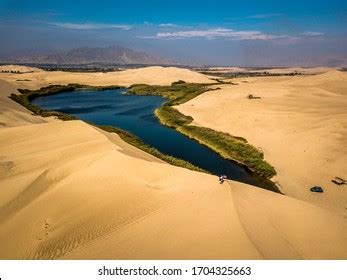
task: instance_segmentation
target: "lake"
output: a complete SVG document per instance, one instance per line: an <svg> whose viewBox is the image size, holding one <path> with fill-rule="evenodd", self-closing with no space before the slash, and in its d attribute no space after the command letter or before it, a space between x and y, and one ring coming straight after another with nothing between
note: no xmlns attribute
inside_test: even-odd
<svg viewBox="0 0 347 280"><path fill-rule="evenodd" d="M154 111L164 103L165 99L159 96L149 96L127 95L122 94L126 89L97 91L89 90L80 90L35 98L32 103L44 109L57 111L72 115L79 119L99 125L104 125L115 126L133 133L140 138L144 142L164 153L189 162L216 175L227 175L228 179L238 181L249 184L269 190L279 192L276 186L269 180L252 174L243 167L233 162L223 158L213 151L193 140L181 134L175 130L162 125L154 115Z"/></svg>

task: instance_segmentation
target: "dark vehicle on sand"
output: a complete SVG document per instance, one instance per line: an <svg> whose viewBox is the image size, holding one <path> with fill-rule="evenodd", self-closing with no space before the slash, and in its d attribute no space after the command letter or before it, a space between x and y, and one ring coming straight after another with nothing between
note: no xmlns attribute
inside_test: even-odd
<svg viewBox="0 0 347 280"><path fill-rule="evenodd" d="M311 188L310 191L312 192L323 193L324 192L322 187L318 186L315 186Z"/></svg>

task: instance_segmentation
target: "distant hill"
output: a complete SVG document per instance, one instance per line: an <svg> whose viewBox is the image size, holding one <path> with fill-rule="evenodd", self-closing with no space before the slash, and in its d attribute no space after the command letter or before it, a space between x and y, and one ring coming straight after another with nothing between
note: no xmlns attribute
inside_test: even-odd
<svg viewBox="0 0 347 280"><path fill-rule="evenodd" d="M26 63L49 64L77 64L100 63L130 64L157 64L161 65L168 64L174 64L174 62L168 59L150 55L117 45L106 47L85 47L73 49L65 52L50 54L18 54L6 57L1 57L0 60L3 63Z"/></svg>

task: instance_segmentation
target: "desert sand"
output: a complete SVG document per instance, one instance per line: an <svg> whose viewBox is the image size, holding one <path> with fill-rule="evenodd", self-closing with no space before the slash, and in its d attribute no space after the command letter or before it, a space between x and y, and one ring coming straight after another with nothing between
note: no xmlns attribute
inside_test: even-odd
<svg viewBox="0 0 347 280"><path fill-rule="evenodd" d="M208 77L186 70L154 67L107 74L57 73L0 74L0 228L0 259L322 259L345 259L347 255L346 218L338 211L325 209L317 203L307 202L290 195L285 196L229 180L220 186L217 177L169 165L125 143L115 134L106 133L81 121L62 121L35 116L6 97L19 87L36 88L49 83L65 83L74 82L93 85L141 83L168 84L178 79L195 82L209 81ZM203 108L210 104L206 100L211 99L216 105L216 118L222 108L217 101L232 102L229 97L231 90L227 85L223 90L206 93L179 108L183 111L194 107L195 122L202 122L198 106ZM266 144L264 148L267 159L277 168L277 161L273 163ZM24 75L31 81L19 82L15 80ZM235 97L246 93L240 90Z"/></svg>
<svg viewBox="0 0 347 280"><path fill-rule="evenodd" d="M10 73L0 73L2 78L13 83L19 88L23 87L28 88L38 88L52 84L62 84L75 83L93 85L114 85L129 86L136 83L151 84L166 85L179 80L185 80L186 82L205 83L216 82L211 80L207 76L185 69L180 69L172 67L165 67L153 66L139 69L129 69L124 71L120 71L103 73L83 73L59 71L35 71L34 67L31 73L16 74Z"/></svg>
<svg viewBox="0 0 347 280"><path fill-rule="evenodd" d="M336 70L319 75L300 77L272 77L235 79L231 80L237 85L223 85L220 90L208 92L178 107L181 112L194 118L195 124L230 133L232 135L245 137L251 144L262 149L265 155L266 160L274 166L278 174L274 179L285 194L338 212L347 217L347 186L339 187L330 181L336 176L346 179L347 173L347 74ZM318 195L309 191L309 186L320 185L326 192L322 195ZM261 99L247 99L248 94L261 97Z"/></svg>

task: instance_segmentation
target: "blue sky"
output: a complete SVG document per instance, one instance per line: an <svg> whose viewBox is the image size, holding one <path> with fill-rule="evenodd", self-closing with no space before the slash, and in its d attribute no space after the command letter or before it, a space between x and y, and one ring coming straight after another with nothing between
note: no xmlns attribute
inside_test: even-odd
<svg viewBox="0 0 347 280"><path fill-rule="evenodd" d="M240 1L161 1L157 0L141 1L108 1L104 0L92 1L88 0L80 1L44 1L40 0L14 1L0 0L0 35L2 39L0 54L5 55L16 52L29 51L51 52L83 46L105 46L116 44L171 58L181 63L233 65L247 66L256 65L342 65L347 63L347 1L343 0L324 1L320 0L264 1L248 0Z"/></svg>

